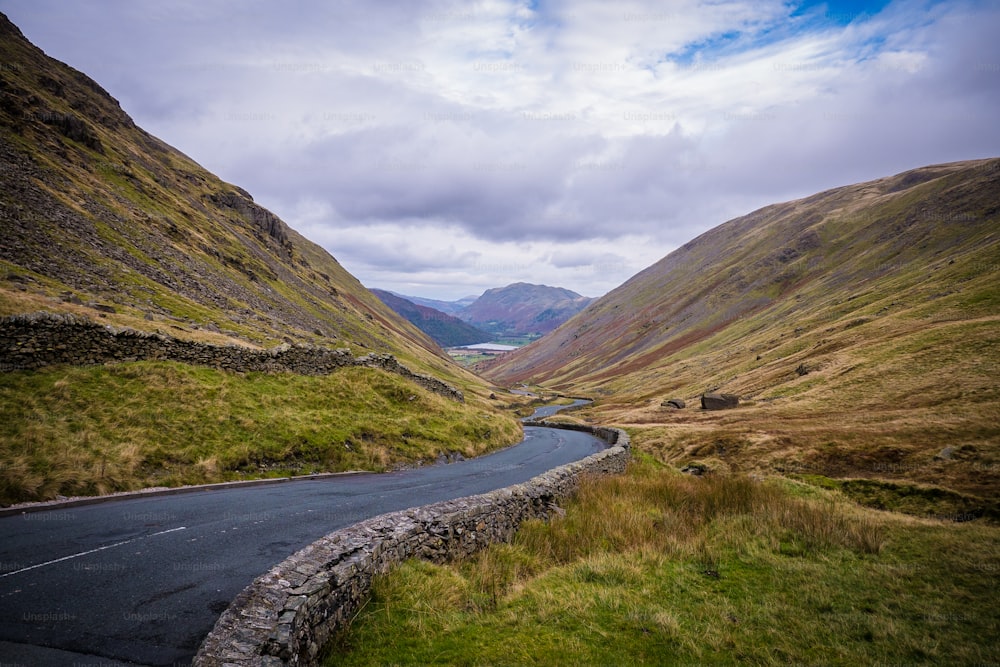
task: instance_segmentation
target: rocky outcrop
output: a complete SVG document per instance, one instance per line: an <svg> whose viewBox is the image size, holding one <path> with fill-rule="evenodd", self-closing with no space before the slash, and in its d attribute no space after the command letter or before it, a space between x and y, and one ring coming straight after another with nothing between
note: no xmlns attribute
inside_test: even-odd
<svg viewBox="0 0 1000 667"><path fill-rule="evenodd" d="M280 245L285 246L288 242L288 231L283 221L271 212L255 203L250 195L242 190L210 195L208 199L218 206L231 209L256 229L266 234L273 239Z"/></svg>
<svg viewBox="0 0 1000 667"><path fill-rule="evenodd" d="M373 577L388 571L393 566L413 557L442 562L466 556L495 542L509 540L524 519L547 518L560 511L555 502L575 492L581 474L616 474L624 471L631 451L627 434L619 429L579 427L607 440L611 447L580 461L551 470L524 483L480 495L382 515L335 532L301 550L254 581L231 603L202 644L193 664L198 667L257 665L315 665L327 640L346 627L368 597Z"/></svg>
<svg viewBox="0 0 1000 667"><path fill-rule="evenodd" d="M686 402L682 399L674 398L664 400L661 404L661 407L665 407L675 409L682 409L686 407Z"/></svg>
<svg viewBox="0 0 1000 667"><path fill-rule="evenodd" d="M710 392L702 395L701 400L701 405L702 409L711 410L718 410L729 409L737 407L739 403L739 399L737 395L731 394Z"/></svg>
<svg viewBox="0 0 1000 667"><path fill-rule="evenodd" d="M58 364L81 365L148 360L166 360L211 367L232 372L292 372L307 375L322 375L346 366L364 366L382 369L404 377L430 390L457 401L464 401L464 396L460 390L434 377L413 372L390 354L370 354L355 358L349 350L287 344L268 350L258 350L234 345L222 346L178 339L161 334L105 326L86 319L66 314L37 313L0 318L0 371L30 370Z"/></svg>
<svg viewBox="0 0 1000 667"><path fill-rule="evenodd" d="M82 144L101 154L105 152L100 140L90 125L74 114L68 113L59 113L48 110L38 114L39 120L55 128L65 137Z"/></svg>

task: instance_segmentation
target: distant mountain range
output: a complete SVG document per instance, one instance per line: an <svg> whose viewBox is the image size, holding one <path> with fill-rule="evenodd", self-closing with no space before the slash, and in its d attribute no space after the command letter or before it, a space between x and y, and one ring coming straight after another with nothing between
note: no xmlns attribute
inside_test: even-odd
<svg viewBox="0 0 1000 667"><path fill-rule="evenodd" d="M468 297L452 302L413 297L375 289L371 290L388 305L443 346L465 345L506 337L540 336L552 331L588 305L593 300L567 289L526 283L516 283L507 286L488 290L478 297ZM455 320L467 326L457 327ZM478 333L486 337L474 340Z"/></svg>
<svg viewBox="0 0 1000 667"><path fill-rule="evenodd" d="M457 316L480 297L476 296L467 296L454 301L445 301L418 297L392 293L394 295L408 300L415 304L428 307L450 315Z"/></svg>
<svg viewBox="0 0 1000 667"><path fill-rule="evenodd" d="M452 347L487 342L491 340L493 336L453 316L434 308L419 304L390 292L378 289L370 290L384 303L429 336L442 347ZM436 302L444 304L449 302Z"/></svg>
<svg viewBox="0 0 1000 667"><path fill-rule="evenodd" d="M508 286L488 290L460 314L462 319L482 329L500 336L543 335L554 330L587 306L593 299L582 296L568 289L523 283L516 283Z"/></svg>

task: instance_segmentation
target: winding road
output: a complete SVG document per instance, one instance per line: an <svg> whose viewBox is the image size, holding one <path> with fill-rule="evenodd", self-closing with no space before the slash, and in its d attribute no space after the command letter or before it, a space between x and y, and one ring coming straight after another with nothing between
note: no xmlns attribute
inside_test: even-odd
<svg viewBox="0 0 1000 667"><path fill-rule="evenodd" d="M385 474L366 474L298 480L265 486L205 490L186 494L110 500L99 504L64 508L0 518L0 664L33 667L76 665L186 665L229 602L257 576L301 548L332 531L382 513L484 492L525 481L543 472L603 449L606 443L586 433L525 426L525 438L513 447L476 459Z"/></svg>

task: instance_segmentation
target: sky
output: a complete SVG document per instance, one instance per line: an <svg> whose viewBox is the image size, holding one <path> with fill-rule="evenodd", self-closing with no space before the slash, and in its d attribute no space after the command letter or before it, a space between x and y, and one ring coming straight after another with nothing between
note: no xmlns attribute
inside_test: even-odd
<svg viewBox="0 0 1000 667"><path fill-rule="evenodd" d="M0 0L0 8L39 48L86 73L110 92L141 127L182 151L225 180L240 186L307 238L321 245L366 285L415 296L452 300L515 282L547 284L598 297L708 229L762 206L930 164L1000 155L1000 2L749 0L590 1L306 0Z"/></svg>

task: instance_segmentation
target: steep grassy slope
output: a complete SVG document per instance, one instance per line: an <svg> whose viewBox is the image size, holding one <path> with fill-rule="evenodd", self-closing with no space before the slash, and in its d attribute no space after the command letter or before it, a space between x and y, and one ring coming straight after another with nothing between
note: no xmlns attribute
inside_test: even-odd
<svg viewBox="0 0 1000 667"><path fill-rule="evenodd" d="M45 499L60 495L84 495L144 487L363 469L378 471L458 453L468 458L508 444L519 438L520 428L513 419L490 411L477 401L470 405L450 400L385 371L367 368L345 368L324 377L253 373L244 375L168 362L142 362L94 367L53 368L42 372L0 373L0 503Z"/></svg>
<svg viewBox="0 0 1000 667"><path fill-rule="evenodd" d="M334 377L266 382L251 375L220 378L213 372L176 371L162 392L164 372L155 364L136 364L127 369L49 369L35 373L0 369L5 421L0 432L0 502L131 488L154 481L210 480L267 473L259 467L299 470L381 467L451 451L474 451L515 442L520 428L514 418L499 413L483 380L457 366L424 334L379 301L328 254L253 201L248 193L215 177L186 156L143 131L95 81L32 46L4 16L0 17L0 315L39 311L70 312L110 324L216 343L271 347L283 341L392 353L414 371L430 374L463 390L467 402L439 411L441 424L406 428L438 401L411 382L386 381L377 370L346 371ZM289 406L311 395L325 398L312 415L323 423L307 423L289 413ZM239 397L248 413L239 416L226 409L226 396Z"/></svg>
<svg viewBox="0 0 1000 667"><path fill-rule="evenodd" d="M0 217L4 230L0 254L0 313L6 314L64 302L103 303L118 311L107 320L148 328L169 326L176 335L198 329L262 344L273 344L285 339L396 352L435 347L423 334L393 314L322 249L300 236L239 188L222 182L185 156L137 127L112 98L87 76L49 58L23 38L15 26L0 17L0 91L0 172Z"/></svg>
<svg viewBox="0 0 1000 667"><path fill-rule="evenodd" d="M483 372L500 383L534 382L599 398L590 416L631 426L636 444L679 466L698 460L711 468L919 482L944 486L969 494L996 497L1000 488L1000 388L1000 160L995 159L931 166L765 208L712 229L629 280L545 338L504 358ZM731 413L705 413L693 408L700 393L716 389L741 395L745 406ZM678 412L660 406L663 399L675 396L689 400L689 408ZM897 486L888 494L897 498L906 490Z"/></svg>

